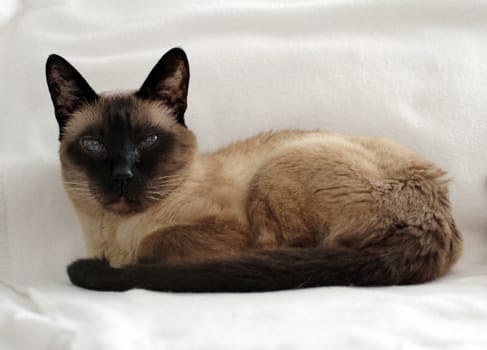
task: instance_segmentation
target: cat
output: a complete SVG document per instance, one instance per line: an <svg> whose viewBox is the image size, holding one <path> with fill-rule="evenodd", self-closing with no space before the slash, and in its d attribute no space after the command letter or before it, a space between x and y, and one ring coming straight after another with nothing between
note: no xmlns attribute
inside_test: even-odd
<svg viewBox="0 0 487 350"><path fill-rule="evenodd" d="M380 286L423 283L445 275L458 259L462 250L462 239L451 213L445 172L406 147L385 138L352 136L323 131L286 130L266 132L222 148L212 153L198 153L195 135L187 128L185 118L189 79L189 65L185 51L174 47L162 56L138 91L97 94L74 67L59 55L50 55L46 63L46 76L59 128L60 157L64 187L75 209L84 233L89 258L75 261L66 269L71 282L80 287L104 291L122 291L134 288L181 292L253 292L333 285Z"/></svg>

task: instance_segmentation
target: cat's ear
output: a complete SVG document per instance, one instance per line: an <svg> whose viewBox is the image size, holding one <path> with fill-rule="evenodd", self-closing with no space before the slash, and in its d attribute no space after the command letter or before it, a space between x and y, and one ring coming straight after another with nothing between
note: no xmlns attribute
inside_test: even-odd
<svg viewBox="0 0 487 350"><path fill-rule="evenodd" d="M59 139L62 139L64 128L74 112L78 110L85 104L94 102L98 97L96 93L76 69L68 62L60 56L53 54L48 57L46 64L46 77L49 90L55 110L55 114L59 127Z"/></svg>
<svg viewBox="0 0 487 350"><path fill-rule="evenodd" d="M173 48L166 53L158 62L154 67L136 94L140 98L161 102L171 110L179 123L185 126L184 115L187 105L187 99L189 80L189 64L185 52L179 48Z"/></svg>

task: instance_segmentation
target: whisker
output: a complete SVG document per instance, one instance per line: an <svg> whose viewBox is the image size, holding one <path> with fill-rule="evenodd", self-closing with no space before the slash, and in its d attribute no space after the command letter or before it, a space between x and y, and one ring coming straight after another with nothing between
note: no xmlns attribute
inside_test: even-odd
<svg viewBox="0 0 487 350"><path fill-rule="evenodd" d="M174 174L172 175L161 176L156 179L168 179L177 178L181 178L181 175L177 174Z"/></svg>
<svg viewBox="0 0 487 350"><path fill-rule="evenodd" d="M90 193L92 192L88 189L82 188L68 187L69 189L74 191L77 192Z"/></svg>
<svg viewBox="0 0 487 350"><path fill-rule="evenodd" d="M64 182L64 184L69 185L85 186L86 188L88 185L88 183L76 182Z"/></svg>

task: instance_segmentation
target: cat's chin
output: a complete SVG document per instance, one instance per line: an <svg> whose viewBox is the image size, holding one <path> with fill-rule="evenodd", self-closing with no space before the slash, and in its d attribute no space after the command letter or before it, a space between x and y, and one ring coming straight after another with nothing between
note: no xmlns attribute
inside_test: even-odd
<svg viewBox="0 0 487 350"><path fill-rule="evenodd" d="M146 208L140 201L132 200L122 196L119 198L104 204L105 209L113 213L120 215L128 215L137 213L142 211Z"/></svg>

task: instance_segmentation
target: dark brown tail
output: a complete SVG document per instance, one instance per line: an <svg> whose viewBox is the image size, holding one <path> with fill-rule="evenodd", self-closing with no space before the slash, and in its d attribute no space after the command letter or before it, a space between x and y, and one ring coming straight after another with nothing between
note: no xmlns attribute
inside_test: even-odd
<svg viewBox="0 0 487 350"><path fill-rule="evenodd" d="M429 281L441 274L437 254L427 255L415 255L414 259L410 254L394 252L383 253L357 252L319 248L307 249L291 249L262 252L229 260L190 264L140 264L119 268L111 268L105 260L85 259L75 261L68 267L67 272L72 283L83 288L105 291L122 291L134 288L138 288L161 291L188 292L254 292L336 285L341 286L377 286L419 283Z"/></svg>

